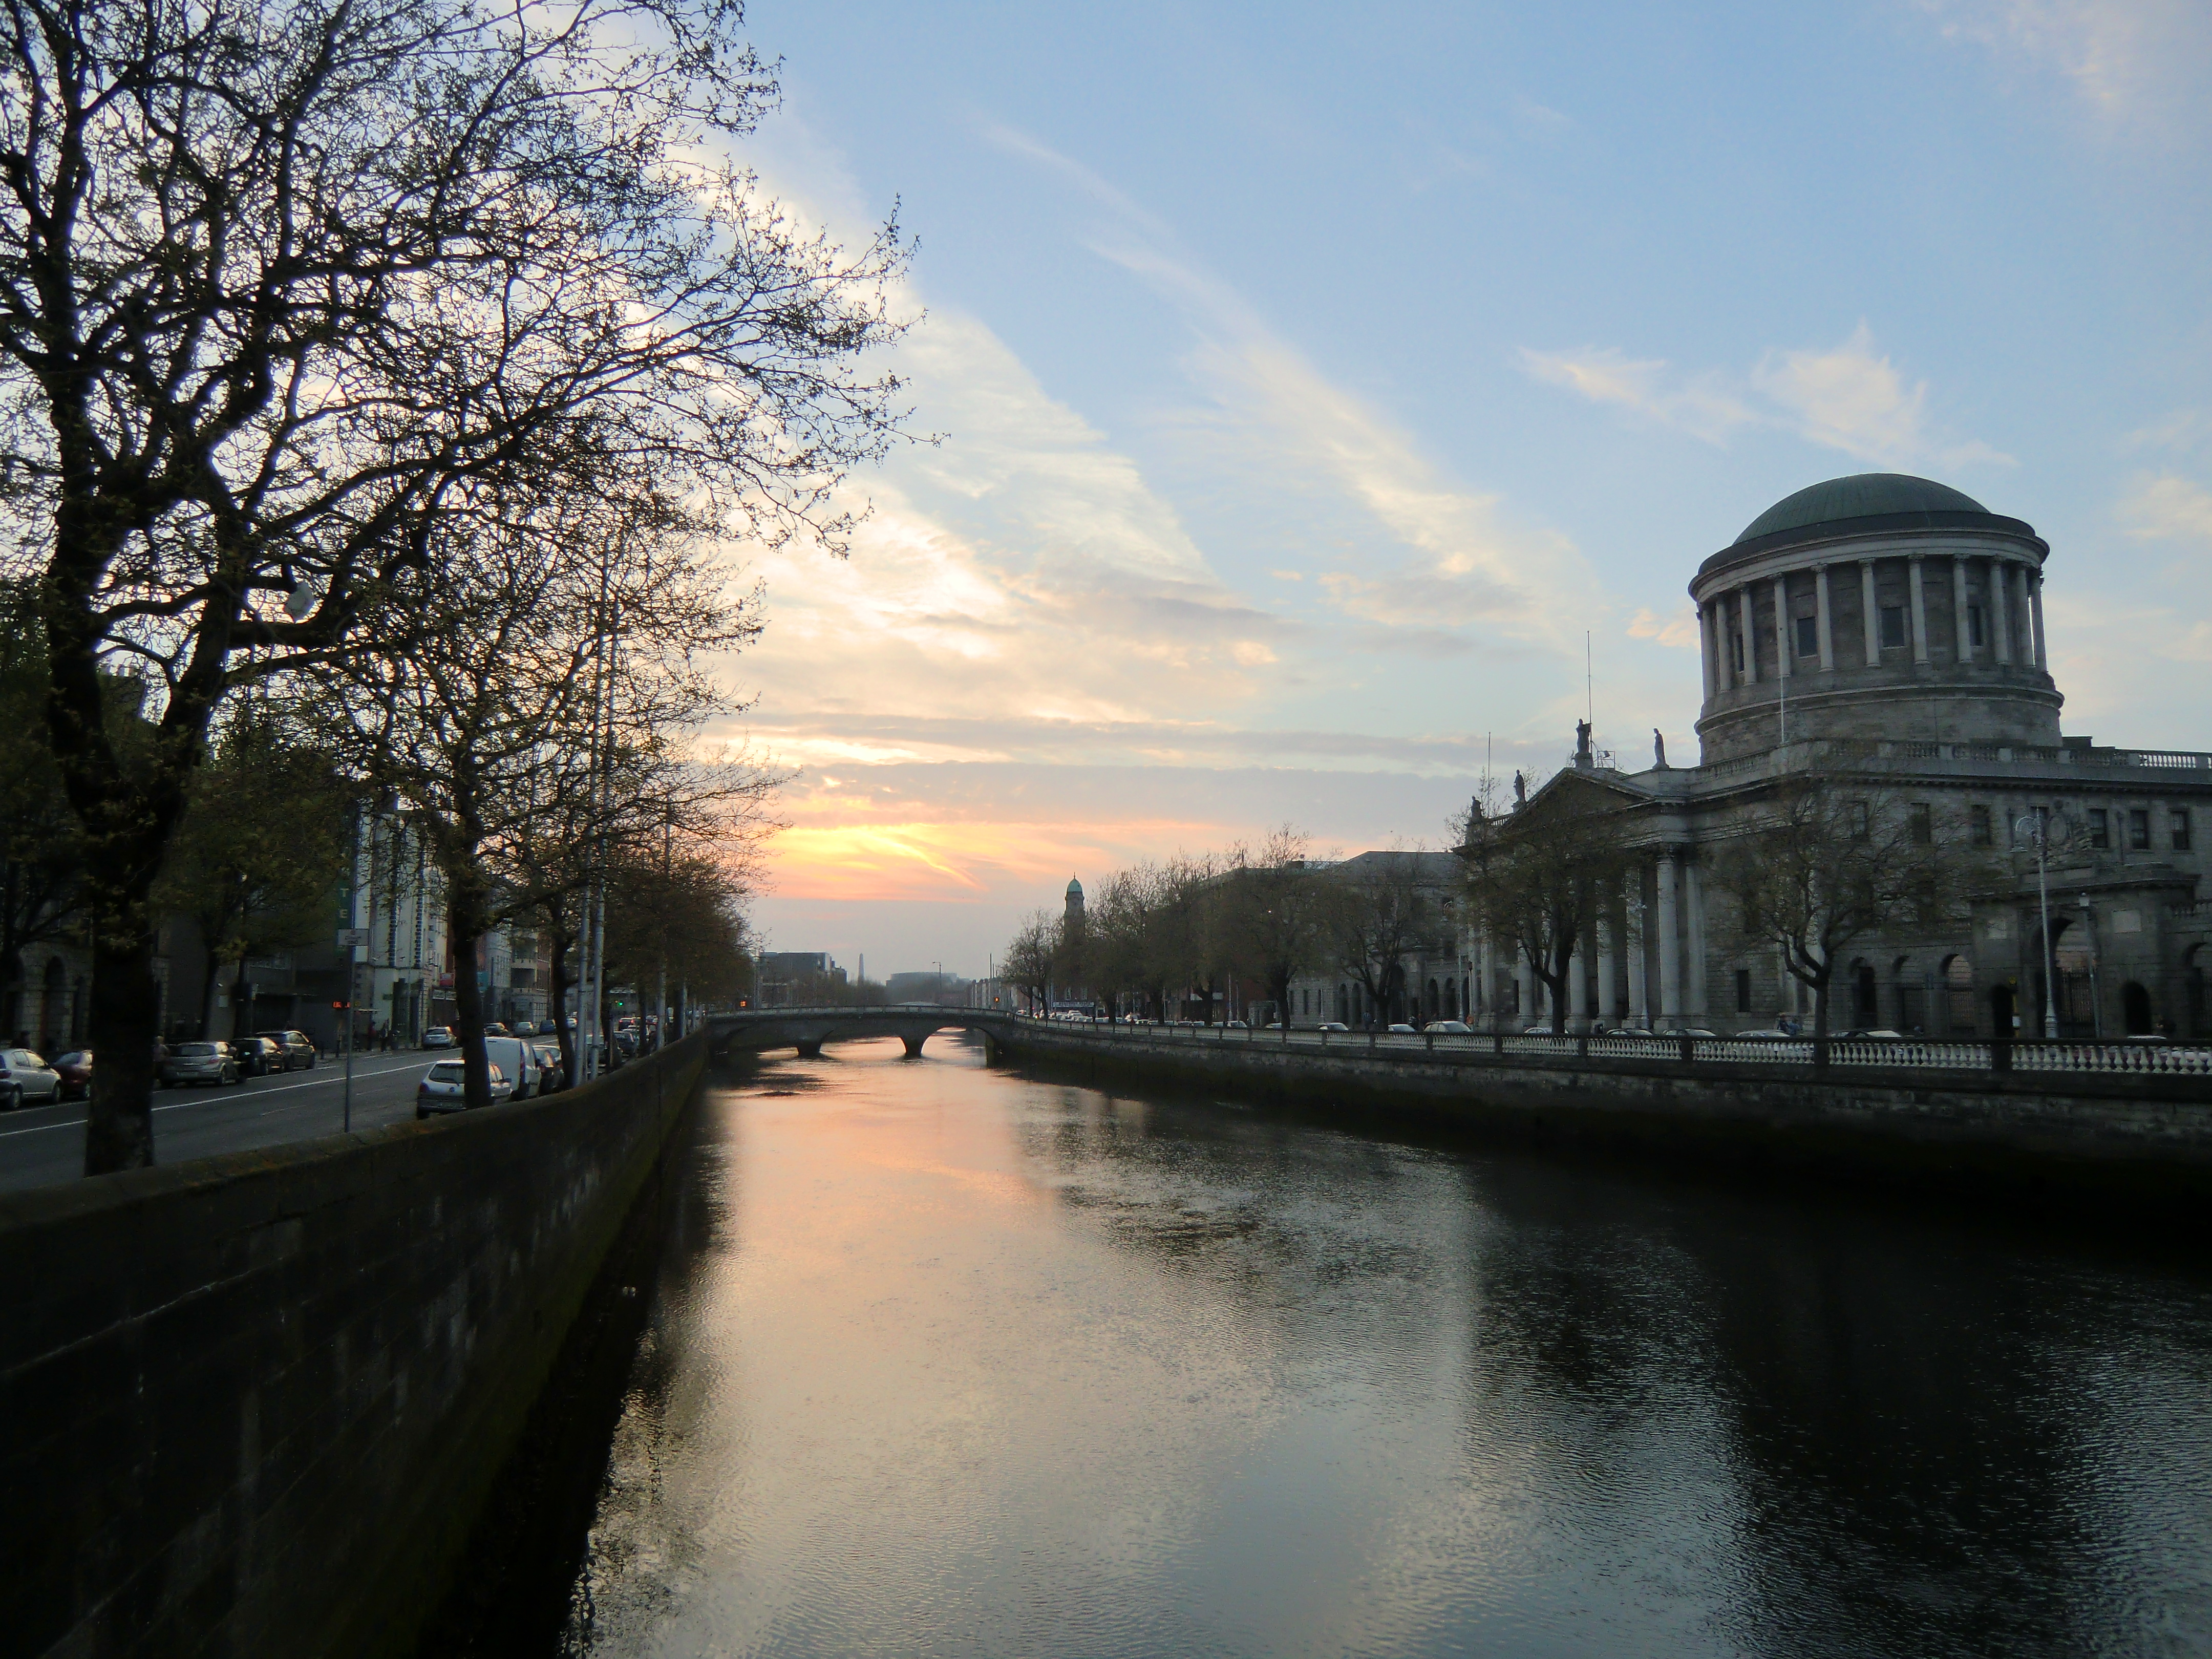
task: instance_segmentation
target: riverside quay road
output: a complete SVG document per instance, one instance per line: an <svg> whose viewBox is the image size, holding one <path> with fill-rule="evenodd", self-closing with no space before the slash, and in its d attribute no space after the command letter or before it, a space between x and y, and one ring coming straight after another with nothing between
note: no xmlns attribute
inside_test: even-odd
<svg viewBox="0 0 2212 1659"><path fill-rule="evenodd" d="M337 1134L343 1122L343 1063L325 1058L312 1071L275 1073L228 1085L157 1090L153 1107L156 1155L162 1164ZM84 1164L85 1103L78 1101L0 1115L0 1191L16 1191L82 1177ZM416 1081L440 1054L430 1053L356 1054L354 1063L351 1119L357 1132L413 1118Z"/></svg>
<svg viewBox="0 0 2212 1659"><path fill-rule="evenodd" d="M639 1334L579 1477L590 1498L565 1547L516 1576L542 1599L490 1609L489 1626L547 1654L2005 1656L2185 1655L2212 1650L2212 1281L2201 1255L2051 1234L1938 1203L1788 1191L1483 1148L1413 1129L1377 1136L1213 1095L1073 1084L985 1063L981 1040L946 1033L914 1058L890 1035L733 1061L703 1095L661 1198L659 1250L629 1279Z"/></svg>

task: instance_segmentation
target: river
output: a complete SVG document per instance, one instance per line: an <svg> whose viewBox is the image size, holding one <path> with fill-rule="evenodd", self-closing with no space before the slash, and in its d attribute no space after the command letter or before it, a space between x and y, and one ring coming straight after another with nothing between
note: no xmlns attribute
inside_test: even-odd
<svg viewBox="0 0 2212 1659"><path fill-rule="evenodd" d="M1112 1094L985 1067L972 1042L945 1035L915 1062L891 1040L832 1046L820 1060L769 1060L714 1088L673 1179L677 1200L567 1614L564 1652L598 1655L2171 1655L2212 1652L2212 1275L1980 1218L1330 1129L1236 1103Z"/></svg>

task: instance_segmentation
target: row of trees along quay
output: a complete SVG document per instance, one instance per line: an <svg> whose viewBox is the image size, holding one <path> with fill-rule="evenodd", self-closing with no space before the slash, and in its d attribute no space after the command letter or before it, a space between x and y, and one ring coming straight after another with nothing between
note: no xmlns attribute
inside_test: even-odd
<svg viewBox="0 0 2212 1659"><path fill-rule="evenodd" d="M1002 975L1037 1005L1079 995L1163 1019L1174 1002L1195 1002L1207 1018L1240 1004L1280 1020L1296 979L1334 978L1358 986L1377 1024L1406 994L1409 958L1423 953L1473 961L1486 938L1502 963L1523 963L1548 992L1553 1033L1567 1033L1576 963L1592 961L1606 895L1636 891L1636 873L1657 851L1649 831L1599 790L1550 790L1512 812L1486 811L1482 796L1454 824L1448 854L1400 849L1347 860L1310 857L1307 836L1285 827L1258 846L1143 864L1111 874L1081 912L1031 914L1006 948ZM2014 874L1973 821L1899 798L1875 778L1814 773L1754 785L1756 805L1733 839L1707 849L1711 903L1731 908L1743 936L1771 948L1812 997L1815 1041L1828 1037L1835 975L1864 939L1955 928L1977 896L2009 890Z"/></svg>
<svg viewBox="0 0 2212 1659"><path fill-rule="evenodd" d="M758 818L769 776L692 765L690 741L726 706L702 665L751 638L760 616L725 550L809 538L843 551L842 480L897 437L899 383L862 361L901 329L887 300L906 257L896 221L850 250L794 223L727 155L777 94L731 0L646 0L481 8L465 0L292 0L230 9L27 0L7 13L0 114L0 366L8 433L1 574L19 596L55 781L53 857L31 860L22 884L72 892L92 962L88 1027L98 1060L86 1141L88 1173L149 1164L159 906L198 860L191 823L229 753L280 738L320 759L340 793L365 787L420 825L444 881L459 960L505 909L533 905L563 941L583 927L580 883L650 849L665 908ZM473 975L456 975L471 1099L488 1095Z"/></svg>

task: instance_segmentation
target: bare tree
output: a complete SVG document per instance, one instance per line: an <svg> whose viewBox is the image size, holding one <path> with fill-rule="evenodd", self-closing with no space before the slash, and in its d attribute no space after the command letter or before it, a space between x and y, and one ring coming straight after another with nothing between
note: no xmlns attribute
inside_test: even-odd
<svg viewBox="0 0 2212 1659"><path fill-rule="evenodd" d="M1003 977L1029 994L1033 1006L1049 1012L1048 1001L1060 944L1060 921L1043 909L1033 911L1007 945L1000 968Z"/></svg>
<svg viewBox="0 0 2212 1659"><path fill-rule="evenodd" d="M753 611L722 603L720 576L655 511L652 497L567 491L550 501L479 487L441 521L428 568L401 575L392 599L422 630L406 653L350 655L321 668L323 727L350 767L404 802L444 877L461 1044L469 1103L489 1103L481 990L467 966L491 927L532 904L532 895L505 878L542 803L538 775L559 751L601 752L601 732L633 750L648 750L728 706L696 653L740 647L757 632Z"/></svg>
<svg viewBox="0 0 2212 1659"><path fill-rule="evenodd" d="M1333 896L1330 936L1338 968L1365 992L1371 1024L1387 1024L1394 999L1405 989L1405 958L1428 945L1448 923L1423 877L1419 852L1395 850L1364 855L1338 866L1331 872Z"/></svg>
<svg viewBox="0 0 2212 1659"><path fill-rule="evenodd" d="M1810 775L1777 784L1752 827L1715 861L1716 884L1739 904L1744 933L1778 945L1786 970L1814 992L1815 1051L1825 1057L1834 972L1855 943L1865 936L1932 930L1960 915L1974 891L1991 881L1995 866L1970 846L1968 834L1928 803L1910 801L1881 785Z"/></svg>
<svg viewBox="0 0 2212 1659"><path fill-rule="evenodd" d="M1478 817L1468 825L1465 882L1470 904L1480 925L1522 958L1551 994L1553 1033L1563 1035L1575 1003L1570 979L1598 915L1598 895L1616 882L1626 864L1620 808L1586 790L1570 788L1531 803L1504 819Z"/></svg>
<svg viewBox="0 0 2212 1659"><path fill-rule="evenodd" d="M1290 983L1325 959L1330 941L1331 896L1323 874L1310 859L1308 837L1290 825L1277 828L1258 848L1235 847L1228 854L1214 920L1232 973L1260 982L1287 1032Z"/></svg>
<svg viewBox="0 0 2212 1659"><path fill-rule="evenodd" d="M281 0L240 8L17 0L0 26L0 412L5 413L9 562L34 571L48 653L47 721L68 798L91 844L85 879L94 917L93 1044L100 1054L87 1135L88 1172L149 1163L154 918L149 902L214 708L231 685L319 662L348 645L400 573L422 565L456 489L565 443L580 423L741 534L841 536L830 492L854 463L880 453L894 427L895 381L857 375L854 354L891 332L881 288L902 259L895 224L852 257L796 228L738 172L701 161L717 139L748 129L775 88L741 39L736 0L599 0L482 8L473 0ZM146 750L124 756L104 718L103 668L128 658L148 684Z"/></svg>

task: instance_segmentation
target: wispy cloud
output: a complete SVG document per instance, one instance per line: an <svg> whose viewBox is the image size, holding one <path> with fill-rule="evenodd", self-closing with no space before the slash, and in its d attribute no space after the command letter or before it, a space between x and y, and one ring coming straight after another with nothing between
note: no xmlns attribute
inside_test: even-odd
<svg viewBox="0 0 2212 1659"><path fill-rule="evenodd" d="M2143 473L2130 481L2115 514L2125 533L2141 539L2167 539L2201 542L2212 548L2212 492L2191 480L2170 474Z"/></svg>
<svg viewBox="0 0 2212 1659"><path fill-rule="evenodd" d="M1648 608L1640 608L1626 629L1632 637L1651 640L1665 647L1695 650L1701 641L1694 610L1686 605L1674 613L1662 617Z"/></svg>
<svg viewBox="0 0 2212 1659"><path fill-rule="evenodd" d="M1551 353L1522 349L1521 364L1534 378L1718 446L1739 430L1758 428L1790 431L1809 442L1882 466L2014 465L2013 459L1979 440L1962 440L1943 431L1929 416L1928 382L1910 382L1888 356L1878 350L1869 327L1863 321L1846 339L1833 347L1771 350L1741 377L1714 370L1678 375L1664 359L1635 359L1611 347Z"/></svg>
<svg viewBox="0 0 2212 1659"><path fill-rule="evenodd" d="M2001 62L2054 72L2072 86L2086 106L2110 122L2135 125L2153 124L2174 109L2192 106L2201 118L2206 76L2212 69L2212 9L2198 0L1918 0L1945 38L1986 50Z"/></svg>
<svg viewBox="0 0 2212 1659"><path fill-rule="evenodd" d="M1447 477L1413 436L1367 400L1328 378L1304 354L1269 327L1242 296L1182 252L1160 222L1087 167L1009 128L988 128L991 141L1067 179L1112 216L1092 239L1093 248L1174 304L1196 338L1187 362L1194 380L1212 402L1206 420L1216 440L1241 445L1288 476L1327 482L1406 550L1397 561L1376 568L1321 577L1322 586L1342 611L1376 625L1489 629L1514 638L1562 641L1589 601L1595 582L1577 550L1560 533L1517 521L1497 493L1470 489Z"/></svg>

